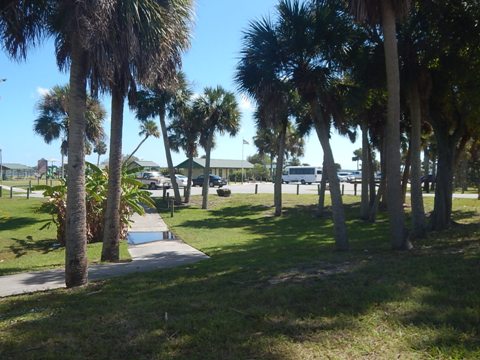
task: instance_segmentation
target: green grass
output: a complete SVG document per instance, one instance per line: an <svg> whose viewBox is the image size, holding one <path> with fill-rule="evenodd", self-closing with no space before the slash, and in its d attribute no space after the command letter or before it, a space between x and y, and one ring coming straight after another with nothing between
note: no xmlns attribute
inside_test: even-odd
<svg viewBox="0 0 480 360"><path fill-rule="evenodd" d="M355 218L359 211L357 198L346 197L349 234L352 250L343 253L333 251L332 224L328 218L318 219L313 216L316 196L284 195L285 214L280 218L274 218L271 195L234 195L230 198L211 197L210 211L198 209L199 198L194 196L194 206L178 209L172 219L164 212L165 220L174 232L190 244L208 253L212 258L193 265L97 282L85 288L11 297L0 301L0 359L72 359L90 359L336 359L476 359L480 357L480 277L479 202L475 200L454 200L456 226L448 231L430 234L427 239L417 242L413 251L397 253L389 250L386 216L380 214L378 224L365 224ZM426 199L427 210L432 207L431 199Z"/></svg>
<svg viewBox="0 0 480 360"><path fill-rule="evenodd" d="M0 275L59 267L63 267L65 262L65 252L63 247L58 246L56 238L56 228L52 225L49 229L38 230L51 218L48 214L36 212L43 200L39 199L13 198L0 198ZM100 261L102 243L87 244L88 258L91 263ZM126 244L122 241L121 248L121 259L130 259Z"/></svg>

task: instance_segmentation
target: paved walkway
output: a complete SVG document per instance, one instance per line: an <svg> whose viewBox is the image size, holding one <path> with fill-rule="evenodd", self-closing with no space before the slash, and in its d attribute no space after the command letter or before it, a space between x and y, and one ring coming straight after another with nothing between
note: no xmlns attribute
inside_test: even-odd
<svg viewBox="0 0 480 360"><path fill-rule="evenodd" d="M91 281L125 275L130 273L150 271L156 269L168 268L193 263L208 258L208 256L179 240L170 239L138 245L129 245L129 251L132 258L132 262L93 265L89 267L89 280ZM0 297L66 287L64 285L64 269L23 273L5 276L0 276ZM131 232L164 232L169 230L157 211L149 211L143 216L134 215Z"/></svg>

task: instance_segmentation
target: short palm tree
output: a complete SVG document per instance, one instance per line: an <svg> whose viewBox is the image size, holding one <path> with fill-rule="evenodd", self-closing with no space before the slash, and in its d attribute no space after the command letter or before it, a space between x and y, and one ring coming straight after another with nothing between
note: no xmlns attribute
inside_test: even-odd
<svg viewBox="0 0 480 360"><path fill-rule="evenodd" d="M62 139L61 147L62 163L62 170L64 166L64 156L68 156L68 137L69 115L68 105L69 91L69 86L55 86L46 94L42 97L37 106L39 113L39 117L34 120L34 132L43 137L44 141L48 144L60 138ZM85 143L90 144L94 146L103 140L105 136L102 124L106 115L106 111L97 99L87 96L87 110L85 115L87 125L85 133Z"/></svg>
<svg viewBox="0 0 480 360"><path fill-rule="evenodd" d="M141 122L140 127L141 131L139 132L139 136L143 136L143 139L141 141L130 155L124 160L124 164L128 164L128 163L141 146L148 138L152 136L156 138L160 138L160 133L158 128L155 122L150 120L145 121Z"/></svg>
<svg viewBox="0 0 480 360"><path fill-rule="evenodd" d="M93 152L97 154L97 167L99 166L100 160L101 155L103 155L107 153L107 145L105 141L102 140L98 142L94 145Z"/></svg>
<svg viewBox="0 0 480 360"><path fill-rule="evenodd" d="M201 123L197 117L194 116L193 105L189 100L185 102L177 102L172 120L168 128L169 139L169 143L172 150L177 152L183 149L187 157L188 161L187 180L188 178L185 194L185 203L189 203L190 197L192 179L193 169L193 158L198 155L197 150L201 132Z"/></svg>
<svg viewBox="0 0 480 360"><path fill-rule="evenodd" d="M398 54L396 35L396 20L405 15L408 11L410 0L349 0L350 9L356 19L374 24L380 23L383 29L388 97L387 121L386 126L386 155L388 159L386 163L387 181L387 199L390 227L391 244L393 249L404 249L408 247L406 237L402 199L400 168L401 161L400 152L400 82Z"/></svg>
<svg viewBox="0 0 480 360"><path fill-rule="evenodd" d="M204 175L202 209L208 209L208 195L210 167L210 156L215 134L217 133L235 136L239 129L240 125L240 115L239 106L234 94L224 89L220 86L215 87L217 88L205 87L203 94L194 101L194 111L202 125L202 129L200 142L206 153Z"/></svg>
<svg viewBox="0 0 480 360"><path fill-rule="evenodd" d="M158 116L161 128L166 158L176 203L181 203L181 199L179 190L175 175L175 171L171 154L171 148L169 141L167 127L167 116L174 117L177 105L190 97L191 93L184 74L182 72L178 72L173 79L165 83L152 84L147 88L137 93L137 101L131 105L136 111L136 115L140 120L144 120Z"/></svg>

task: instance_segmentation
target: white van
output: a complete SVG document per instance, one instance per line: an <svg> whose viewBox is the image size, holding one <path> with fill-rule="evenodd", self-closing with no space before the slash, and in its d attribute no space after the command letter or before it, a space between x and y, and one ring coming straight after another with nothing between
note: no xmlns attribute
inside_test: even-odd
<svg viewBox="0 0 480 360"><path fill-rule="evenodd" d="M318 167L308 166L289 166L284 170L282 177L282 182L287 184L291 182L299 182L303 184L311 184L316 182L320 182L322 178L322 168Z"/></svg>

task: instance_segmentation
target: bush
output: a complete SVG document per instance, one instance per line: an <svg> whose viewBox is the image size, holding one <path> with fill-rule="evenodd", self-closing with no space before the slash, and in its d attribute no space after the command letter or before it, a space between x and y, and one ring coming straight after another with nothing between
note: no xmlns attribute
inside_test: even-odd
<svg viewBox="0 0 480 360"><path fill-rule="evenodd" d="M108 185L108 171L100 169L91 163L87 163L86 179L87 237L87 242L101 242L103 238L104 222L104 216L106 208ZM122 174L122 191L120 203L120 235L123 240L126 237L131 217L134 213L143 214L145 211L142 204L148 205L153 207L154 205L150 197L150 193L141 189L143 185L141 182L135 179L135 169L131 170L123 169ZM49 186L43 186L45 197L49 197L49 201L41 205L39 211L44 211L52 215L52 220L44 225L41 229L51 226L52 222L57 228L57 241L64 246L65 242L66 198L66 183L62 181L61 185L51 187Z"/></svg>
<svg viewBox="0 0 480 360"><path fill-rule="evenodd" d="M231 193L231 190L226 188L220 188L216 190L218 191L217 192L218 196L223 197L230 197Z"/></svg>

